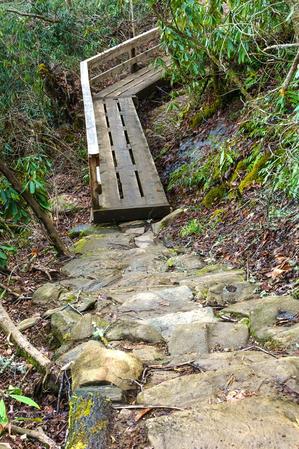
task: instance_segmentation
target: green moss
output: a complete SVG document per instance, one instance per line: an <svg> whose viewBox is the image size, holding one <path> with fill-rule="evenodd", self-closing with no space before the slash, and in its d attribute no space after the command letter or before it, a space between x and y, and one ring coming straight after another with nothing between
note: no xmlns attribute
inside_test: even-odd
<svg viewBox="0 0 299 449"><path fill-rule="evenodd" d="M259 173L260 171L265 165L269 159L270 155L271 154L267 153L260 158L258 160L254 165L251 171L247 173L245 177L240 183L238 188L241 193L247 188L251 186L254 182L259 180Z"/></svg>
<svg viewBox="0 0 299 449"><path fill-rule="evenodd" d="M223 184L218 186L212 187L202 200L202 204L206 207L209 208L211 207L220 200L224 197L227 192L225 185L224 186Z"/></svg>
<svg viewBox="0 0 299 449"><path fill-rule="evenodd" d="M213 264L206 266L196 272L197 275L200 276L211 273L219 271L225 271L225 267L220 264Z"/></svg>
<svg viewBox="0 0 299 449"><path fill-rule="evenodd" d="M198 112L194 115L191 121L191 124L192 128L196 128L198 126L205 120L209 118L216 113L219 108L221 105L221 99L217 98L214 102L204 107Z"/></svg>
<svg viewBox="0 0 299 449"><path fill-rule="evenodd" d="M107 428L108 424L108 420L100 420L98 423L91 428L90 432L94 434L102 431Z"/></svg>
<svg viewBox="0 0 299 449"><path fill-rule="evenodd" d="M85 237L77 241L74 245L74 252L77 254L79 254L83 252L85 247L88 242L88 239Z"/></svg>
<svg viewBox="0 0 299 449"><path fill-rule="evenodd" d="M233 173L230 181L233 183L234 182L238 179L239 179L240 175L246 171L247 169L248 163L246 160L242 160L240 161L239 161Z"/></svg>

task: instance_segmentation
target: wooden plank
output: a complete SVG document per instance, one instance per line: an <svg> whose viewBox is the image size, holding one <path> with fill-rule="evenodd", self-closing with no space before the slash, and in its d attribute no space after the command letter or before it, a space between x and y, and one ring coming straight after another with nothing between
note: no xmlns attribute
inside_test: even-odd
<svg viewBox="0 0 299 449"><path fill-rule="evenodd" d="M166 196L155 165L145 136L132 98L120 98L119 101L121 108L121 110L126 127L132 151L138 171L145 199L148 204L161 203L168 204Z"/></svg>
<svg viewBox="0 0 299 449"><path fill-rule="evenodd" d="M117 223L140 219L158 219L163 217L170 212L170 206L163 204L155 204L151 205L145 205L140 207L136 207L115 209L93 209L93 221L97 223Z"/></svg>
<svg viewBox="0 0 299 449"><path fill-rule="evenodd" d="M90 86L89 79L88 67L86 62L81 62L80 66L81 76L81 82L83 97L84 108L86 129L88 152L89 155L93 155L98 154L98 144L96 128L94 111L93 102Z"/></svg>
<svg viewBox="0 0 299 449"><path fill-rule="evenodd" d="M144 63L152 59L152 55L160 48L160 44L159 44L125 61L91 78L90 82L94 84L102 81L108 77L122 73L127 69L132 67L135 64L140 63Z"/></svg>
<svg viewBox="0 0 299 449"><path fill-rule="evenodd" d="M152 69L148 66L141 69L134 73L127 76L121 80L114 83L106 88L95 94L96 98L104 98L108 96L109 95L113 96L115 91L119 90L120 89L124 86L130 83L135 81L135 79L150 71ZM94 87L93 84L92 87Z"/></svg>
<svg viewBox="0 0 299 449"><path fill-rule="evenodd" d="M151 74L150 72L149 72L145 74L145 75L141 77L134 83L132 83L132 86L125 86L125 87L120 94L119 92L119 97L130 97L136 95L140 92L141 92L150 86L156 84L163 76L163 69L158 69L160 70L152 70Z"/></svg>
<svg viewBox="0 0 299 449"><path fill-rule="evenodd" d="M100 203L102 207L115 207L119 204L120 200L118 188L118 184L116 175L108 129L107 124L105 111L103 102L97 99L94 103L99 146L100 162L100 170L102 186L102 193L100 199Z"/></svg>
<svg viewBox="0 0 299 449"><path fill-rule="evenodd" d="M125 41L118 45L104 51L92 57L85 60L88 65L89 69L93 68L97 65L110 60L111 59L119 56L125 53L130 53L131 49L141 45L159 36L159 28L157 27L150 30L132 38Z"/></svg>
<svg viewBox="0 0 299 449"><path fill-rule="evenodd" d="M146 201L141 196L135 172L135 167L132 162L127 142L123 125L118 107L117 101L111 99L105 101L110 128L117 165L116 169L118 173L122 187L123 195L122 203L124 208L128 205L139 205L144 203Z"/></svg>

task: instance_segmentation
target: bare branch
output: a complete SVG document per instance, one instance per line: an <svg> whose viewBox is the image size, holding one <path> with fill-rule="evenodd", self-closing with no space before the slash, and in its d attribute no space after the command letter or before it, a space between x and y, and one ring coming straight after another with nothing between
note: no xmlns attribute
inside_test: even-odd
<svg viewBox="0 0 299 449"><path fill-rule="evenodd" d="M19 11L14 9L9 8L5 10L7 12L19 15L20 16L35 18L46 22L55 23L59 23L60 21L60 20L48 17L38 14L27 13Z"/></svg>
<svg viewBox="0 0 299 449"><path fill-rule="evenodd" d="M60 446L59 446L50 438L44 433L42 429L35 430L29 429L25 429L12 424L10 424L9 427L12 432L22 435L26 435L28 437L37 440L49 449L60 449Z"/></svg>
<svg viewBox="0 0 299 449"><path fill-rule="evenodd" d="M263 51L267 51L271 49L282 48L286 48L299 47L299 42L297 43L281 44L274 45L264 48Z"/></svg>

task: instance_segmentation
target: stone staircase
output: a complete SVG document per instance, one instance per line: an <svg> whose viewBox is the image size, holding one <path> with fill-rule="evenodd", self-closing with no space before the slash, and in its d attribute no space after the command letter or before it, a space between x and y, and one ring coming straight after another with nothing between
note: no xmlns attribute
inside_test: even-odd
<svg viewBox="0 0 299 449"><path fill-rule="evenodd" d="M52 333L57 343L56 359L64 368L71 371L73 395L86 390L89 399L99 394L110 399L114 411L109 426L96 426L96 417L93 422L96 430L91 433L88 421L82 421L70 435L67 448L92 449L96 447L153 449L224 449L228 448L249 449L299 449L299 443L299 386L298 382L299 360L297 356L299 339L299 301L289 296L277 296L259 297L258 286L244 280L244 272L219 265L212 265L185 248L166 248L143 222L131 222L116 228L104 228L93 226L80 226L72 231L74 236L80 237L74 245L75 257L62 268L65 279L57 283L44 285L35 292L33 301L45 310L51 322ZM139 408L144 409L145 416L136 418ZM78 420L78 414L70 420Z"/></svg>

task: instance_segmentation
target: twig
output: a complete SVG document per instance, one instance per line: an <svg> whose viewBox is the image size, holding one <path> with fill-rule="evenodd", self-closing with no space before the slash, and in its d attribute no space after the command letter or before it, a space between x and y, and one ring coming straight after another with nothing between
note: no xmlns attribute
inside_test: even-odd
<svg viewBox="0 0 299 449"><path fill-rule="evenodd" d="M37 430L25 429L12 424L10 424L9 427L12 432L22 435L25 435L30 438L37 440L47 447L49 449L60 449L60 446L59 446L50 438L46 435L42 429Z"/></svg>
<svg viewBox="0 0 299 449"><path fill-rule="evenodd" d="M112 409L113 408L117 410L126 409L168 409L179 410L181 411L186 409L178 407L172 406L153 405L112 405Z"/></svg>
<svg viewBox="0 0 299 449"><path fill-rule="evenodd" d="M280 93L283 97L284 96L289 86L296 71L299 64L299 50L298 50L291 67L280 89Z"/></svg>
<svg viewBox="0 0 299 449"><path fill-rule="evenodd" d="M9 8L5 11L8 12L13 13L21 16L34 18L45 21L45 22L56 23L60 23L60 20L51 18L50 17L46 17L39 14L35 14L22 12L14 9Z"/></svg>
<svg viewBox="0 0 299 449"><path fill-rule="evenodd" d="M282 48L299 47L299 41L298 43L282 44L275 45L269 46L263 49L263 51L266 51L271 49Z"/></svg>
<svg viewBox="0 0 299 449"><path fill-rule="evenodd" d="M155 369L168 370L172 370L185 366L192 366L192 364L196 361L192 360L191 360L186 362L174 365L150 365L149 364L148 369Z"/></svg>
<svg viewBox="0 0 299 449"><path fill-rule="evenodd" d="M19 298L20 294L19 294L11 289L11 288L0 282L0 288L1 288L6 291L12 295L17 298Z"/></svg>
<svg viewBox="0 0 299 449"><path fill-rule="evenodd" d="M254 350L258 350L267 354L277 359L279 359L277 358L279 357L274 354L266 350L265 349L255 345L252 345L250 346L240 350L240 352L243 351L248 351L254 349Z"/></svg>

